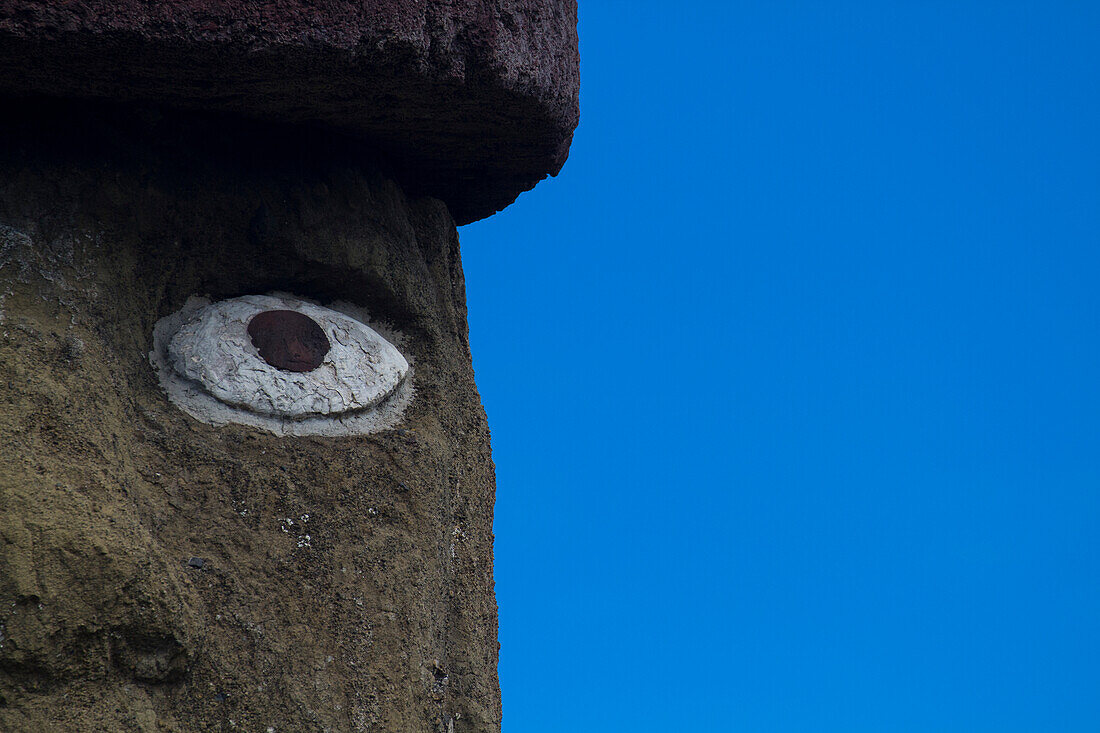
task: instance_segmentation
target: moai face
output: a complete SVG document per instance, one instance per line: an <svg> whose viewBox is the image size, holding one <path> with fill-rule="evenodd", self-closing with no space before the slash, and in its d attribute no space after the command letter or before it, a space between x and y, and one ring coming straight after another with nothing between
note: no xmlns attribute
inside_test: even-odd
<svg viewBox="0 0 1100 733"><path fill-rule="evenodd" d="M0 729L110 730L119 709L180 731L217 729L232 720L242 729L434 730L452 720L478 721L483 730L496 725L495 612L490 575L493 484L488 431L473 380L465 327L463 283L455 226L441 201L408 198L399 186L374 173L317 171L279 180L259 176L247 165L212 159L200 174L148 157L138 173L96 165L0 167L4 310L0 354L7 375L0 385L0 627Z"/></svg>
<svg viewBox="0 0 1100 733"><path fill-rule="evenodd" d="M172 3L11 1L0 5L0 317L0 731L499 731L500 721L492 544L494 484L488 429L473 378L456 226L491 215L563 165L577 118L576 4L571 0L506 0L490 9L472 0L383 3L248 2Z"/></svg>

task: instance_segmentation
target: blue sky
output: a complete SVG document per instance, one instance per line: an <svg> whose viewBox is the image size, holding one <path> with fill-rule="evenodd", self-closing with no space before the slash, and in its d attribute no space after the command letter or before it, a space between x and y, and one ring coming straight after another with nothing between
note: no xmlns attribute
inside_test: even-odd
<svg viewBox="0 0 1100 733"><path fill-rule="evenodd" d="M582 119L565 169L497 216L461 229L475 367L493 434L498 487L495 529L505 733L581 731L1100 731L1100 3L621 2L581 0Z"/></svg>

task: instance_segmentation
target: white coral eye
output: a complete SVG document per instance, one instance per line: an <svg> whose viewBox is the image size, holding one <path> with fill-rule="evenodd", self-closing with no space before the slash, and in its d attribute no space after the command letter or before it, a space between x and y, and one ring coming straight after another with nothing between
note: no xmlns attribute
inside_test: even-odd
<svg viewBox="0 0 1100 733"><path fill-rule="evenodd" d="M243 296L211 304L194 298L179 312L159 322L154 332L154 350L150 356L172 401L197 419L217 425L236 421L288 435L335 435L373 432L394 425L411 396L408 362L395 347L362 321L347 314L284 294Z"/></svg>

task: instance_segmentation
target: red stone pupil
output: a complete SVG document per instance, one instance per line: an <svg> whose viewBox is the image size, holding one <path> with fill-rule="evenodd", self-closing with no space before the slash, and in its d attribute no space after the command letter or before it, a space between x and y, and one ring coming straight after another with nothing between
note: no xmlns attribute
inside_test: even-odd
<svg viewBox="0 0 1100 733"><path fill-rule="evenodd" d="M308 372L319 367L330 348L330 344L322 328L312 319L297 311L285 310L272 310L259 313L250 320L247 329L250 339L262 358L270 365L282 370L296 372Z"/></svg>

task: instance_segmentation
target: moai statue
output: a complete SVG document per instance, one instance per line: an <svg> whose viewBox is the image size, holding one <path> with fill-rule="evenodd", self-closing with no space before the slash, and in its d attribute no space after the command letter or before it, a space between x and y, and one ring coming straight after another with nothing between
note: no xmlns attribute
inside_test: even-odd
<svg viewBox="0 0 1100 733"><path fill-rule="evenodd" d="M140 731L498 731L500 723L492 544L494 482L487 426L472 374L456 225L490 215L563 165L577 118L578 67L575 0L389 0L382 2L213 0L0 0L0 731Z"/></svg>

